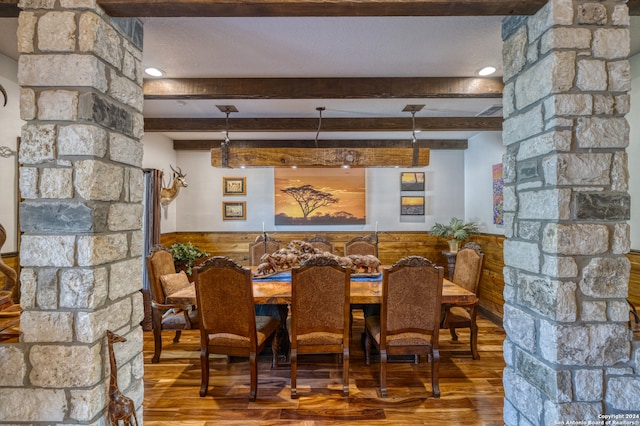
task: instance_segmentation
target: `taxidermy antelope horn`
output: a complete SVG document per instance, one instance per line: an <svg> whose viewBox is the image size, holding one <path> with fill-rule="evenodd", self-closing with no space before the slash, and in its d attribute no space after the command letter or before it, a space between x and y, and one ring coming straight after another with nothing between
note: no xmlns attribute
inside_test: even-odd
<svg viewBox="0 0 640 426"><path fill-rule="evenodd" d="M3 86L1 84L0 87L0 91L2 94L4 98L4 100L3 107L7 105L8 97L7 93Z"/></svg>
<svg viewBox="0 0 640 426"><path fill-rule="evenodd" d="M165 206L169 205L177 196L181 187L187 187L188 185L185 179L186 174L182 173L180 168L178 166L178 172L170 165L171 170L175 173L170 187L164 187L161 189L160 200L162 205Z"/></svg>

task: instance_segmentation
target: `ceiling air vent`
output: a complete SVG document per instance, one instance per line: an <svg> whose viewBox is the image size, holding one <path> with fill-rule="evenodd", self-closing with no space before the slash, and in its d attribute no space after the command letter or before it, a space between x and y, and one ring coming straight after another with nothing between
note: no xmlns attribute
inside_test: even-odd
<svg viewBox="0 0 640 426"><path fill-rule="evenodd" d="M475 116L493 116L498 113L502 113L502 105L492 105L479 113Z"/></svg>

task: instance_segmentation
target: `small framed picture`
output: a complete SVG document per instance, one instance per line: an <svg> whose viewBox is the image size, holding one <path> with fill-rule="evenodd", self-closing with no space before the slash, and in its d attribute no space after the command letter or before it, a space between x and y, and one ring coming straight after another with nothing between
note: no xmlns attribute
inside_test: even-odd
<svg viewBox="0 0 640 426"><path fill-rule="evenodd" d="M425 191L425 172L401 172L401 191Z"/></svg>
<svg viewBox="0 0 640 426"><path fill-rule="evenodd" d="M401 196L401 215L425 215L425 196Z"/></svg>
<svg viewBox="0 0 640 426"><path fill-rule="evenodd" d="M223 220L246 220L246 202L222 202L223 214Z"/></svg>
<svg viewBox="0 0 640 426"><path fill-rule="evenodd" d="M246 195L246 177L223 177L223 195L228 196L235 196Z"/></svg>

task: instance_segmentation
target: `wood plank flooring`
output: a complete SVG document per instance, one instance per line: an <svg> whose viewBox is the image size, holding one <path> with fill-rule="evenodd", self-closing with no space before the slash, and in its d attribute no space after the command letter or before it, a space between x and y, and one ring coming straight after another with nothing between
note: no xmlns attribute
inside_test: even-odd
<svg viewBox="0 0 640 426"><path fill-rule="evenodd" d="M226 425L323 425L356 424L377 425L382 424L405 425L479 425L494 426L503 424L503 402L502 371L504 367L502 345L505 335L501 328L483 318L479 318L479 360L473 360L468 353L468 333L461 329L459 343L451 341L448 330L441 330L440 399L432 398L430 367L423 359L419 365L401 360L388 364L388 398L379 397L379 364L374 362L366 367L360 340L363 316L355 314L350 360L350 397L343 397L341 391L341 365L332 355L300 357L298 368L298 390L300 397L296 401L290 398L290 371L288 367L271 368L269 355L261 355L258 368L258 396L255 402L248 401L249 379L248 361L241 359L228 361L226 357L212 358L209 394L204 398L199 397L200 372L198 331L184 332L179 344L172 343L173 333L163 333L163 349L160 364L151 364L153 337L151 332L145 332L144 341L145 374L144 425L150 426L179 424L197 426Z"/></svg>

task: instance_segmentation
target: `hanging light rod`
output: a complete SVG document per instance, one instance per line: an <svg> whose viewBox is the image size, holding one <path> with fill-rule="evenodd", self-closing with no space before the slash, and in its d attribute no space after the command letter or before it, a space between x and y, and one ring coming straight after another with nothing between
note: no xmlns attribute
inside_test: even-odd
<svg viewBox="0 0 640 426"><path fill-rule="evenodd" d="M223 167L228 167L229 149L230 142L229 133L229 114L232 112L238 112L237 108L233 105L215 105L220 111L225 113L225 132L224 130L225 137L223 141L220 146L221 154L221 163Z"/></svg>

